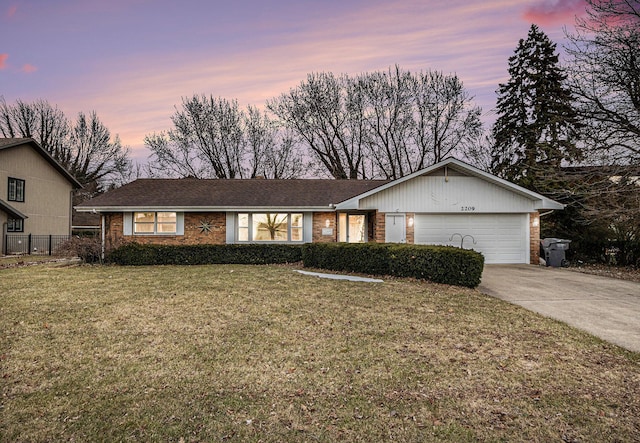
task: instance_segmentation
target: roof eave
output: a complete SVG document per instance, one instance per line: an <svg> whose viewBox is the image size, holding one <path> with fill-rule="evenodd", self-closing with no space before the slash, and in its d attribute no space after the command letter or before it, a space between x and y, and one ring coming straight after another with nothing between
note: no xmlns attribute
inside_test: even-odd
<svg viewBox="0 0 640 443"><path fill-rule="evenodd" d="M14 218L23 219L27 219L28 217L7 203L0 199L0 210L4 211L6 213L10 216Z"/></svg>
<svg viewBox="0 0 640 443"><path fill-rule="evenodd" d="M534 205L534 206L536 210L562 210L567 206L551 199L544 198L540 200Z"/></svg>
<svg viewBox="0 0 640 443"><path fill-rule="evenodd" d="M74 208L79 212L107 213L116 212L133 212L156 211L193 212L254 212L258 211L317 212L334 212L336 208L329 206L194 206L171 206L145 205L143 206L78 206Z"/></svg>

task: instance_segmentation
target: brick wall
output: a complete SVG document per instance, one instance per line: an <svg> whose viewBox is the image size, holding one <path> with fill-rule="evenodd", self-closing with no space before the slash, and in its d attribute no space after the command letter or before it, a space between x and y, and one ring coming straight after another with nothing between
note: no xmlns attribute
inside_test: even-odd
<svg viewBox="0 0 640 443"><path fill-rule="evenodd" d="M534 212L529 214L530 234L530 264L538 265L540 256L539 254L540 250L540 218L538 212Z"/></svg>
<svg viewBox="0 0 640 443"><path fill-rule="evenodd" d="M106 230L105 234L106 248L108 250L115 248L124 243L134 241L141 244L170 244L174 245L181 244L189 245L196 244L226 244L226 213L222 212L212 212L210 213L185 213L184 218L184 235L138 235L124 236L123 231L123 213L118 213L106 214ZM202 229L203 222L207 222L210 227L209 231Z"/></svg>
<svg viewBox="0 0 640 443"><path fill-rule="evenodd" d="M333 212L317 212L313 214L312 242L317 243L337 242L337 213ZM332 229L332 235L323 235L323 229L327 229L327 221L329 221L329 229Z"/></svg>
<svg viewBox="0 0 640 443"><path fill-rule="evenodd" d="M414 244L414 228L415 214L413 213L406 213L406 243L410 244Z"/></svg>
<svg viewBox="0 0 640 443"><path fill-rule="evenodd" d="M109 213L104 215L105 219L105 249L108 251L118 247L127 241L123 236L123 213Z"/></svg>
<svg viewBox="0 0 640 443"><path fill-rule="evenodd" d="M372 241L379 243L384 243L386 239L386 234L385 230L386 226L386 213L376 212L374 219L374 235ZM406 225L405 229L406 239L406 243L413 244L415 240L414 231L414 225L410 226L409 219L415 219L415 213L405 213L405 221Z"/></svg>
<svg viewBox="0 0 640 443"><path fill-rule="evenodd" d="M375 224L374 229L375 231L373 241L377 243L385 243L385 213L380 212L376 212L375 217Z"/></svg>

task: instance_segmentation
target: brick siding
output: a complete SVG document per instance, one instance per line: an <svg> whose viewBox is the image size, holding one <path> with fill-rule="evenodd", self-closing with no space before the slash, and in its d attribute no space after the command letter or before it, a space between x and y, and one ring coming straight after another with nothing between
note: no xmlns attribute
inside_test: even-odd
<svg viewBox="0 0 640 443"><path fill-rule="evenodd" d="M540 256L539 254L540 250L540 218L538 212L534 212L529 214L530 234L530 264L538 265Z"/></svg>
<svg viewBox="0 0 640 443"><path fill-rule="evenodd" d="M184 235L124 235L123 218L123 213L118 213L106 214L106 230L105 237L107 250L113 249L124 243L131 242L136 242L142 244L186 245L201 244L226 244L226 213L222 212L212 212L210 213L184 213ZM210 225L210 231L206 231L201 228L202 222L206 221Z"/></svg>
<svg viewBox="0 0 640 443"><path fill-rule="evenodd" d="M313 214L312 242L317 243L337 242L337 213L331 212L317 212ZM323 235L323 229L327 229L327 221L329 221L329 229L332 229L332 235Z"/></svg>

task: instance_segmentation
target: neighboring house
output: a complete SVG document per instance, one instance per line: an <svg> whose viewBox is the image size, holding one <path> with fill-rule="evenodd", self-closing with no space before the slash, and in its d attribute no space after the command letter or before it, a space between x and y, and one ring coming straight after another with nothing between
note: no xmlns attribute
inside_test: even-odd
<svg viewBox="0 0 640 443"><path fill-rule="evenodd" d="M34 140L27 138L0 138L0 224L2 231L0 238L0 256L7 251L7 235L12 236L16 235L51 236L70 235L71 227L72 194L74 190L81 187L80 183ZM24 242L19 240L22 248ZM50 242L46 242L47 248Z"/></svg>
<svg viewBox="0 0 640 443"><path fill-rule="evenodd" d="M336 180L260 180L140 179L97 197L76 207L79 212L96 212L102 214L103 237L106 250L127 242L169 244L211 244L337 242L387 242L454 245L483 252L487 263L539 263L540 210L563 209L563 205L454 159L447 160L394 181Z"/></svg>

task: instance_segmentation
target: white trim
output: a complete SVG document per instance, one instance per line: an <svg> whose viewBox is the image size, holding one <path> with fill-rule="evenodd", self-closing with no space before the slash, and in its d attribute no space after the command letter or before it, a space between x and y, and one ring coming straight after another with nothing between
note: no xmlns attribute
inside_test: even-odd
<svg viewBox="0 0 640 443"><path fill-rule="evenodd" d="M313 218L313 213L304 211L278 211L276 210L270 213L287 214L287 236L290 240L255 240L252 238L253 232L253 226L252 217L256 214L265 214L264 211L251 212L242 210L237 212L227 212L227 235L226 237L227 243L240 244L289 244L298 245L310 242L312 238ZM238 241L238 224L237 222L239 214L248 214L249 218L248 233L250 240L246 241ZM290 222L292 214L302 214L302 240L298 241L291 240L292 232L292 227ZM308 219L312 220L310 224L311 228L307 230L308 224ZM307 232L310 232L310 240L307 241L308 236ZM229 229L232 224L233 230ZM229 232L233 233L231 238Z"/></svg>
<svg viewBox="0 0 640 443"><path fill-rule="evenodd" d="M316 207L294 206L254 206L250 207L236 206L203 206L199 207L165 206L98 206L96 207L74 207L79 212L96 212L100 213L105 212L229 212L292 212L296 213L305 212L335 212L335 208L326 206Z"/></svg>

